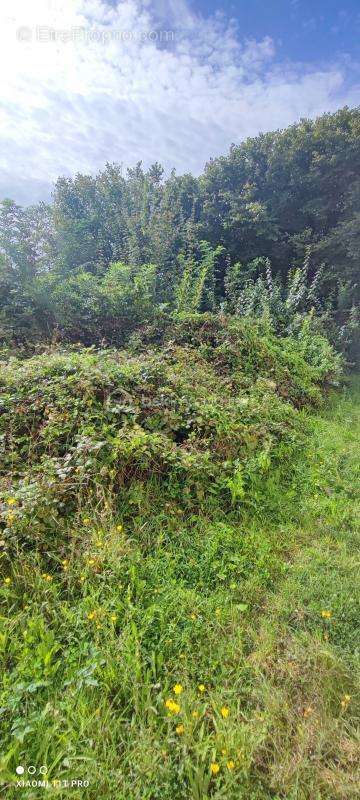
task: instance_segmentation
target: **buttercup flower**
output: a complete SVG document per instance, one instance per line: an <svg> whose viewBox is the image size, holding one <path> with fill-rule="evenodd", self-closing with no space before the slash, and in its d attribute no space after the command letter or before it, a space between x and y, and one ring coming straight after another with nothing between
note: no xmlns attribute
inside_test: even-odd
<svg viewBox="0 0 360 800"><path fill-rule="evenodd" d="M91 620L95 619L96 615L97 612L94 610L90 612L89 612L87 616L88 619Z"/></svg>
<svg viewBox="0 0 360 800"><path fill-rule="evenodd" d="M5 577L4 582L5 585L10 585L11 583L11 578L9 577Z"/></svg>
<svg viewBox="0 0 360 800"><path fill-rule="evenodd" d="M91 521L91 519L87 517L86 516L83 520L83 524L85 525L89 525Z"/></svg>
<svg viewBox="0 0 360 800"><path fill-rule="evenodd" d="M120 524L116 526L116 528L117 532L121 533L123 530L123 525Z"/></svg>
<svg viewBox="0 0 360 800"><path fill-rule="evenodd" d="M225 720L229 715L230 711L228 707L224 706L222 706L220 710L221 717L222 716Z"/></svg>
<svg viewBox="0 0 360 800"><path fill-rule="evenodd" d="M7 500L7 505L12 506L16 504L16 502L17 502L15 497L9 497Z"/></svg>
<svg viewBox="0 0 360 800"><path fill-rule="evenodd" d="M115 614L111 614L111 617L110 618L112 622L116 622L117 620L117 615Z"/></svg>
<svg viewBox="0 0 360 800"><path fill-rule="evenodd" d="M233 770L235 766L234 760L230 759L227 762L227 766L228 770Z"/></svg>
<svg viewBox="0 0 360 800"><path fill-rule="evenodd" d="M210 766L211 774L215 776L216 775L217 775L220 769L220 767L218 763L216 762L212 762Z"/></svg>
<svg viewBox="0 0 360 800"><path fill-rule="evenodd" d="M165 702L165 703L166 708L171 712L169 713L177 714L180 712L181 708L179 704L171 698L168 698Z"/></svg>
<svg viewBox="0 0 360 800"><path fill-rule="evenodd" d="M183 734L185 729L183 724L178 724L180 725L177 725L175 730L178 735L182 735Z"/></svg>
<svg viewBox="0 0 360 800"><path fill-rule="evenodd" d="M325 619L330 619L332 615L332 612L328 610L322 610L321 613L321 617Z"/></svg>
<svg viewBox="0 0 360 800"><path fill-rule="evenodd" d="M206 688L204 684L200 684L199 686L198 684L198 689L200 693L204 693Z"/></svg>
<svg viewBox="0 0 360 800"><path fill-rule="evenodd" d="M173 691L175 695L179 695L182 693L183 689L182 685L180 684L175 684L173 688Z"/></svg>

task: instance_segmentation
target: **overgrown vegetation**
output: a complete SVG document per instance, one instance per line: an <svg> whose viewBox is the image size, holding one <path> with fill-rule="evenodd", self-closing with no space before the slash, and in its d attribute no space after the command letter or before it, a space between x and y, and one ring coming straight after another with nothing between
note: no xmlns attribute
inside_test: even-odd
<svg viewBox="0 0 360 800"><path fill-rule="evenodd" d="M312 121L305 120L283 131L262 135L232 147L229 155L210 161L201 177L171 175L165 179L159 163L144 171L139 163L124 176L119 165L109 165L95 177L81 175L56 181L53 202L23 209L10 200L2 202L0 220L0 336L5 344L16 347L52 340L123 345L134 329L165 309L169 312L219 311L223 307L240 316L246 313L266 314L275 329L296 331L297 316L311 312L336 346L340 346L351 362L357 359L359 284L359 236L360 110L347 108Z"/></svg>
<svg viewBox="0 0 360 800"><path fill-rule="evenodd" d="M70 789L60 781L89 781L70 790L74 798L134 800L221 800L352 800L358 796L359 745L356 731L359 682L357 564L359 392L344 388L343 365L356 359L357 299L356 201L359 111L345 111L247 142L211 164L199 181L190 176L163 178L160 167L130 170L126 179L110 164L100 176L58 180L53 205L23 210L8 201L3 204L2 231L1 316L4 359L0 365L1 526L0 547L1 778L7 797L42 798L44 787L32 785L27 765L46 766L51 796L64 796ZM24 766L24 787L16 787L18 765ZM324 411L324 400L337 389L330 411Z"/></svg>

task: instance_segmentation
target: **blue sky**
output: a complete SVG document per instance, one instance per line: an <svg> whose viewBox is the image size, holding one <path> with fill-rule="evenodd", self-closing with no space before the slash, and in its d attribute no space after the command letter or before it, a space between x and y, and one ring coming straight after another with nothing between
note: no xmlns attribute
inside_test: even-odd
<svg viewBox="0 0 360 800"><path fill-rule="evenodd" d="M234 2L230 0L192 0L191 5L194 11L206 16L222 13L237 20L239 36L259 38L271 36L278 46L278 57L311 62L319 62L333 59L334 55L346 53L355 58L359 58L360 14L360 4L355 0L289 0L253 0Z"/></svg>
<svg viewBox="0 0 360 800"><path fill-rule="evenodd" d="M141 159L145 166L159 160L168 171L201 173L207 160L226 152L232 143L266 130L282 128L304 116L313 117L345 105L360 105L360 8L351 0L343 2L316 0L250 0L238 2L207 0L31 0L1 0L0 13L0 194L25 204L48 198L58 174L95 173L108 161L118 161L125 169Z"/></svg>

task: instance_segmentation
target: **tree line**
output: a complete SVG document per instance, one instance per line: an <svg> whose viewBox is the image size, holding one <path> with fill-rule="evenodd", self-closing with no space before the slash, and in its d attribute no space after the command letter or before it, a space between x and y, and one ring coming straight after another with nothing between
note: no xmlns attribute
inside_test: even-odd
<svg viewBox="0 0 360 800"><path fill-rule="evenodd" d="M56 336L67 341L121 343L137 328L161 313L211 311L266 318L280 333L295 332L306 314L318 319L341 347L351 346L358 330L360 223L360 109L345 108L312 121L306 119L286 129L257 136L232 147L227 155L210 160L201 176L165 174L158 162L146 170L141 163L124 171L121 165L108 163L96 176L79 174L72 178L60 177L54 187L52 201L24 208L7 198L0 205L0 335L3 342L26 345Z"/></svg>

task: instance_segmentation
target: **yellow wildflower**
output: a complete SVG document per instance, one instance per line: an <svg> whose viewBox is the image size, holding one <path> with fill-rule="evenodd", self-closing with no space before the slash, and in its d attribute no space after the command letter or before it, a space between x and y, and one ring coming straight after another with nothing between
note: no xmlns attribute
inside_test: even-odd
<svg viewBox="0 0 360 800"><path fill-rule="evenodd" d="M183 734L185 729L183 724L178 724L180 725L177 725L175 730L178 735L182 735Z"/></svg>
<svg viewBox="0 0 360 800"><path fill-rule="evenodd" d="M17 502L15 497L9 497L7 500L7 505L12 506L16 504L16 502Z"/></svg>
<svg viewBox="0 0 360 800"><path fill-rule="evenodd" d="M206 688L204 684L200 684L199 686L198 684L198 689L200 693L204 693Z"/></svg>
<svg viewBox="0 0 360 800"><path fill-rule="evenodd" d="M120 524L116 526L116 528L117 532L121 533L123 530L123 525Z"/></svg>
<svg viewBox="0 0 360 800"><path fill-rule="evenodd" d="M328 610L322 610L321 613L321 617L325 619L330 619L332 615L332 612Z"/></svg>
<svg viewBox="0 0 360 800"><path fill-rule="evenodd" d="M11 583L11 579L10 577L6 577L4 580L4 584L6 585L10 585Z"/></svg>
<svg viewBox="0 0 360 800"><path fill-rule="evenodd" d="M101 625L99 624L97 624L96 627L96 629L99 629L97 630L101 629Z"/></svg>
<svg viewBox="0 0 360 800"><path fill-rule="evenodd" d="M222 716L225 720L229 715L230 711L228 707L224 706L222 706L220 710L221 717Z"/></svg>
<svg viewBox="0 0 360 800"><path fill-rule="evenodd" d="M183 689L182 685L180 684L175 684L173 688L173 691L175 695L179 695L182 693Z"/></svg>
<svg viewBox="0 0 360 800"><path fill-rule="evenodd" d="M234 760L230 759L227 762L227 766L228 770L233 770L235 766Z"/></svg>
<svg viewBox="0 0 360 800"><path fill-rule="evenodd" d="M351 698L351 696L347 694L345 694L342 699L341 702L341 707L346 710L350 702Z"/></svg>
<svg viewBox="0 0 360 800"><path fill-rule="evenodd" d="M216 775L219 773L220 767L218 763L216 762L212 762L210 766L210 768L211 774L215 776Z"/></svg>
<svg viewBox="0 0 360 800"><path fill-rule="evenodd" d="M79 582L84 582L85 580L85 576L83 575L81 575L79 579L81 581Z"/></svg>
<svg viewBox="0 0 360 800"><path fill-rule="evenodd" d="M194 718L198 718L199 716L199 712L195 710L193 710L192 713L192 717Z"/></svg>
<svg viewBox="0 0 360 800"><path fill-rule="evenodd" d="M95 560L91 558L87 560L87 562L88 566L93 566L95 564Z"/></svg>
<svg viewBox="0 0 360 800"><path fill-rule="evenodd" d="M168 698L165 702L165 703L166 708L171 712L169 713L177 714L179 713L181 709L180 705L171 698Z"/></svg>
<svg viewBox="0 0 360 800"><path fill-rule="evenodd" d="M64 567L68 565L68 559L63 559L62 562L61 562Z"/></svg>
<svg viewBox="0 0 360 800"><path fill-rule="evenodd" d="M190 616L191 621L192 620L195 620L196 618L195 612L194 614L193 612Z"/></svg>
<svg viewBox="0 0 360 800"><path fill-rule="evenodd" d="M111 614L111 617L110 618L112 622L116 622L117 620L117 615L115 614Z"/></svg>
<svg viewBox="0 0 360 800"><path fill-rule="evenodd" d="M96 546L98 547L102 547L103 546L103 542L101 540L97 540L96 542Z"/></svg>
<svg viewBox="0 0 360 800"><path fill-rule="evenodd" d="M91 620L95 619L97 613L94 609L93 611L89 612L87 616L88 619Z"/></svg>
<svg viewBox="0 0 360 800"><path fill-rule="evenodd" d="M91 519L87 517L86 516L83 520L83 524L85 525L89 525L91 521Z"/></svg>

